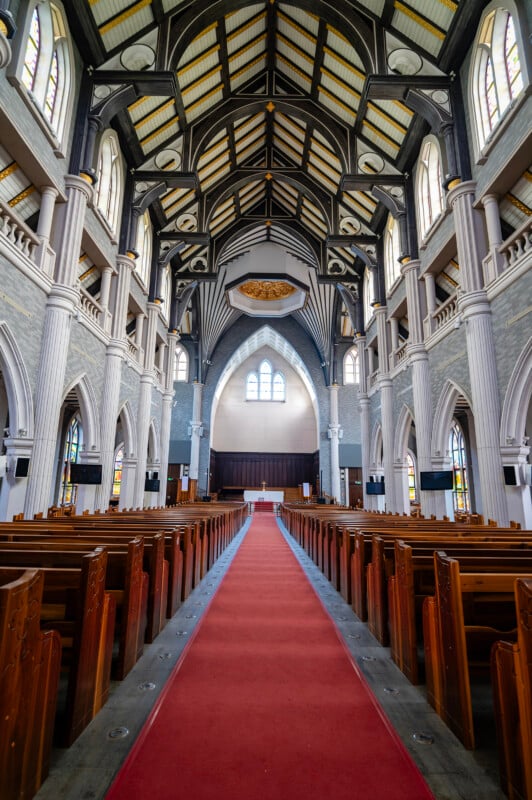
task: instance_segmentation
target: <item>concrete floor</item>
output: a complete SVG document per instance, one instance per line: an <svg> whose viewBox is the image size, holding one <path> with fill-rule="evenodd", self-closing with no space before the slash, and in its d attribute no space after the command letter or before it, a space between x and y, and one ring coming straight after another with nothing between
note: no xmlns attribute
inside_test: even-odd
<svg viewBox="0 0 532 800"><path fill-rule="evenodd" d="M387 716L428 782L437 800L505 800L498 784L498 769L494 738L489 720L484 728L485 735L480 747L469 753L447 728L426 701L422 687L413 687L391 660L389 650L378 643L304 552L289 535L277 517L280 529L336 626L353 661L363 674ZM110 700L75 743L67 750L54 749L49 776L36 796L40 800L99 800L104 797L109 786L133 744L141 728L224 576L251 522L250 517L246 524L214 566L153 643L145 647L144 655L124 681L113 683Z"/></svg>

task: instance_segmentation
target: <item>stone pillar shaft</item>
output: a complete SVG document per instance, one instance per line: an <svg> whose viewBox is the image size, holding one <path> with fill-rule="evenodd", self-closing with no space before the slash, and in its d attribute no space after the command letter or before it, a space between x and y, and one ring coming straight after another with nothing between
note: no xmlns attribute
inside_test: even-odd
<svg viewBox="0 0 532 800"><path fill-rule="evenodd" d="M191 458L189 472L190 478L197 481L199 472L200 443L202 432L201 418L202 412L203 384L194 381L193 388L193 408L191 424Z"/></svg>
<svg viewBox="0 0 532 800"><path fill-rule="evenodd" d="M383 443L383 466L385 483L386 507L387 511L396 511L395 473L394 466L394 431L393 408L393 386L392 381L388 378L383 378L380 382L381 410L382 437Z"/></svg>
<svg viewBox="0 0 532 800"><path fill-rule="evenodd" d="M135 484L135 506L143 506L144 500L144 489L149 433L149 427L151 411L151 400L154 381L153 368L153 360L158 308L156 304L148 303L148 328L147 332L144 370L140 383L138 411L138 441L137 468Z"/></svg>
<svg viewBox="0 0 532 800"><path fill-rule="evenodd" d="M341 488L339 458L339 447L340 427L338 419L338 385L334 384L329 387L330 395L330 420L328 428L330 440L331 480L331 493L336 502L341 502Z"/></svg>
<svg viewBox="0 0 532 800"><path fill-rule="evenodd" d="M165 348L167 354L165 375L162 380L165 388L163 396L161 417L160 446L160 489L158 501L160 505L166 505L166 493L168 473L169 449L169 445L171 429L172 403L174 395L173 384L173 380L175 353L176 346L178 339L177 333L171 332L167 334L167 344Z"/></svg>

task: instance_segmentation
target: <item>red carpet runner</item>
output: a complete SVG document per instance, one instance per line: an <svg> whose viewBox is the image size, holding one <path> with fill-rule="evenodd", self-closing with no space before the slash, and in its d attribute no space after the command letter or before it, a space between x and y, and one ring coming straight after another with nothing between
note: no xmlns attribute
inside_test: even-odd
<svg viewBox="0 0 532 800"><path fill-rule="evenodd" d="M336 634L336 630L270 514L257 514L201 624L107 796L108 800L151 798L158 800L382 800L426 800L432 796L415 765L383 716Z"/></svg>

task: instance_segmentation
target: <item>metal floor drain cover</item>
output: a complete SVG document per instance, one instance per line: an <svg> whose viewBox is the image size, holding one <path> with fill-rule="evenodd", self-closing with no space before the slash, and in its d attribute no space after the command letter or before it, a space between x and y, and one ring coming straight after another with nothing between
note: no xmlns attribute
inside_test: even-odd
<svg viewBox="0 0 532 800"><path fill-rule="evenodd" d="M412 738L416 743L426 745L432 745L434 742L434 737L429 734L421 732L417 732L412 734Z"/></svg>
<svg viewBox="0 0 532 800"><path fill-rule="evenodd" d="M113 729L108 732L108 739L112 740L126 738L129 734L128 728L124 727L118 727Z"/></svg>

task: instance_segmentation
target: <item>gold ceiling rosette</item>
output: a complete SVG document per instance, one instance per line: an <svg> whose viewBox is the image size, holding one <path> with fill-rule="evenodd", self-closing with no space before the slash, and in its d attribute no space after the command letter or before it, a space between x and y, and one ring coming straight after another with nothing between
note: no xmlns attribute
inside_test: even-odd
<svg viewBox="0 0 532 800"><path fill-rule="evenodd" d="M275 301L282 300L293 294L297 290L294 286L287 282L282 280L248 280L239 287L239 291L246 296L254 300L261 301Z"/></svg>

